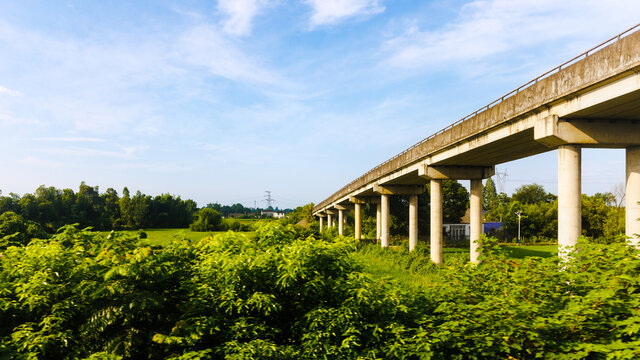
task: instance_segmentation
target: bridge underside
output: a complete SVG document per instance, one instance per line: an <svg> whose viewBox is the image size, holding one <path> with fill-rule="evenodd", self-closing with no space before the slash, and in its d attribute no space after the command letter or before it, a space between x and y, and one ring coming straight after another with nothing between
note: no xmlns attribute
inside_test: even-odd
<svg viewBox="0 0 640 360"><path fill-rule="evenodd" d="M415 195L429 183L433 190L431 209L438 212L439 182L443 179L471 179L472 243L480 238L481 214L477 199L481 196L482 180L493 175L495 165L558 149L559 199L559 243L572 245L580 234L580 173L582 148L627 148L627 234L640 233L640 227L635 219L640 217L640 208L637 204L640 200L640 51L640 32L636 32L538 82L491 107L429 138L373 169L316 206L313 211L318 217L336 210L345 211L351 203L367 203L378 204L378 234L383 237L386 229L380 229L380 222L387 225L388 195L411 195L412 205ZM431 218L432 225L441 220ZM411 212L415 217L415 208L410 206Z"/></svg>

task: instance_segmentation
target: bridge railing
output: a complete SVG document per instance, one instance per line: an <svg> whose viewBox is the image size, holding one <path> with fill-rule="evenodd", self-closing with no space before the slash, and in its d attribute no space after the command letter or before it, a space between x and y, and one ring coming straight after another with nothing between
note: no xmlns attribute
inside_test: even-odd
<svg viewBox="0 0 640 360"><path fill-rule="evenodd" d="M541 80L549 76L558 72L567 66L588 57L593 52L618 41L622 38L640 29L640 22L624 31L597 45L554 68L546 72L495 100L431 135L421 140L405 150L373 168L367 172L349 183L320 203L315 207L320 208L326 206L328 201L353 185L366 177L373 172L377 171L385 165L395 160L428 141L450 130L456 126L476 116L480 113L486 111L507 99L517 94L521 91L535 84Z"/></svg>

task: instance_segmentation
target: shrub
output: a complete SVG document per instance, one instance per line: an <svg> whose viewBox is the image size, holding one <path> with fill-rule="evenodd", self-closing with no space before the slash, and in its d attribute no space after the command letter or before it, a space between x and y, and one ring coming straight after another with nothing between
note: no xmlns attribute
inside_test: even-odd
<svg viewBox="0 0 640 360"><path fill-rule="evenodd" d="M222 219L222 214L219 212L210 208L204 208L199 211L197 215L197 219L191 224L190 229L194 231L203 232L212 231L216 231L221 229Z"/></svg>

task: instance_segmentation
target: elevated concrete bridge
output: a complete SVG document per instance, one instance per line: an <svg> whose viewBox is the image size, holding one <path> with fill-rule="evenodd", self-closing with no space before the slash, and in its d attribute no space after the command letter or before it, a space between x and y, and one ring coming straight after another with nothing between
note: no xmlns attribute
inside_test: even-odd
<svg viewBox="0 0 640 360"><path fill-rule="evenodd" d="M388 246L389 236L389 195L410 195L409 237L410 251L417 244L417 197L429 183L431 196L430 229L431 260L437 263L442 263L442 200L441 183L443 179L470 180L470 226L471 262L478 262L482 224L482 180L495 174L495 165L558 149L558 240L561 247L574 246L581 233L581 148L626 148L626 233L634 243L640 245L636 234L640 234L640 205L640 70L640 23L632 28L557 67L389 159L348 184L314 207L313 214L319 217L322 228L326 217L328 226L334 226L337 214L339 234L343 233L345 211L355 209L355 237L361 238L361 203L377 204L377 236L383 247Z"/></svg>

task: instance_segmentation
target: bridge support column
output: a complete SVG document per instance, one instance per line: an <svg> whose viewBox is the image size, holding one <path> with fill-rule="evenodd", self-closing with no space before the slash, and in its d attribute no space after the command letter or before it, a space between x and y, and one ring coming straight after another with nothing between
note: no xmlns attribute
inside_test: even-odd
<svg viewBox="0 0 640 360"><path fill-rule="evenodd" d="M344 210L340 209L339 211L338 209L338 232L339 236L342 236L344 232Z"/></svg>
<svg viewBox="0 0 640 360"><path fill-rule="evenodd" d="M626 148L626 193L625 198L626 204L625 208L626 214L625 229L626 229L625 233L629 238L630 243L636 246L640 245L640 187L640 146Z"/></svg>
<svg viewBox="0 0 640 360"><path fill-rule="evenodd" d="M560 258L566 258L567 253L570 252L577 242L578 238L581 234L581 145L567 144L558 147L558 241Z"/></svg>
<svg viewBox="0 0 640 360"><path fill-rule="evenodd" d="M384 193L381 197L381 247L389 247L389 213L390 215L389 206L389 195L384 195Z"/></svg>
<svg viewBox="0 0 640 360"><path fill-rule="evenodd" d="M414 250L417 244L418 238L418 195L410 195L409 202L409 250L412 251Z"/></svg>
<svg viewBox="0 0 640 360"><path fill-rule="evenodd" d="M472 179L470 186L470 261L475 264L479 263L479 258L481 251L482 218L482 179Z"/></svg>
<svg viewBox="0 0 640 360"><path fill-rule="evenodd" d="M382 214L381 208L381 204L379 203L377 204L376 205L376 239L377 241L381 240L381 212Z"/></svg>
<svg viewBox="0 0 640 360"><path fill-rule="evenodd" d="M327 218L327 227L329 228L333 226L332 219L332 214L330 213L328 213Z"/></svg>
<svg viewBox="0 0 640 360"><path fill-rule="evenodd" d="M354 220L355 224L354 225L355 239L360 240L361 238L361 204L357 203L355 205L354 216Z"/></svg>
<svg viewBox="0 0 640 360"><path fill-rule="evenodd" d="M442 262L442 205L442 180L438 179L431 179L430 184L430 254L432 262L436 264L441 264Z"/></svg>
<svg viewBox="0 0 640 360"><path fill-rule="evenodd" d="M323 230L323 226L324 218L323 216L319 216L319 231L322 231Z"/></svg>

